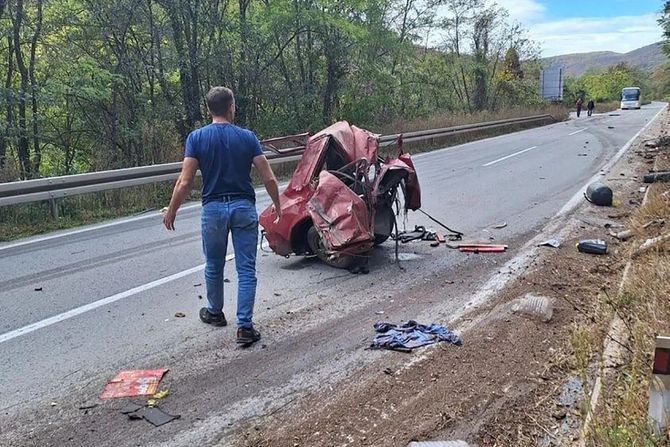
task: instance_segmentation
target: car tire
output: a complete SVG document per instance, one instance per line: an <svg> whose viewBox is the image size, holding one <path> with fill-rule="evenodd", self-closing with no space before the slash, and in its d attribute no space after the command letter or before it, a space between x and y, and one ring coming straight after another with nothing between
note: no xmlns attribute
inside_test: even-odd
<svg viewBox="0 0 670 447"><path fill-rule="evenodd" d="M315 254L320 261L332 267L346 269L352 265L353 261L353 257L344 255L336 256L331 256L326 253L322 238L317 229L313 226L309 228L307 235L307 242L309 247L313 254Z"/></svg>
<svg viewBox="0 0 670 447"><path fill-rule="evenodd" d="M392 230L387 234L375 234L374 237L374 246L377 246L382 244L388 240L394 228L395 224L395 217L392 210L388 213L390 220L390 227L388 227Z"/></svg>

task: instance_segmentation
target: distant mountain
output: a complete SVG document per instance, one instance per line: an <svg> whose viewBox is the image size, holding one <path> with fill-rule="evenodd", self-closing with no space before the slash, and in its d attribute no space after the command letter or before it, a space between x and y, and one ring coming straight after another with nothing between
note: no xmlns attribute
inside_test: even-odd
<svg viewBox="0 0 670 447"><path fill-rule="evenodd" d="M646 69L652 70L668 61L667 57L662 50L662 43L658 42L623 54L609 51L600 52L580 53L562 55L546 58L542 60L543 67L547 68L553 65L562 66L565 70L565 74L573 76L580 76L590 69L603 69L621 62L625 62L631 65Z"/></svg>

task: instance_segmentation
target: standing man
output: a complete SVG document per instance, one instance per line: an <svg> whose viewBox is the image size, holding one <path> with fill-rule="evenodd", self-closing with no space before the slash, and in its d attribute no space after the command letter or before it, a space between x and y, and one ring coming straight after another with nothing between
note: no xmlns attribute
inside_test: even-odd
<svg viewBox="0 0 670 447"><path fill-rule="evenodd" d="M581 97L579 97L576 103L577 118L578 117L580 117L583 101Z"/></svg>
<svg viewBox="0 0 670 447"><path fill-rule="evenodd" d="M223 312L224 269L229 231L232 235L238 281L237 310L237 343L248 345L260 340L261 335L253 326L252 319L256 290L256 260L258 237L258 218L255 206L255 193L250 174L251 166L255 166L274 205L279 220L281 211L277 181L255 134L232 124L235 113L235 102L233 93L229 88L212 87L206 96L207 107L212 117L212 123L189 134L185 147L185 156L181 173L175 186L169 206L164 209L163 223L168 230L174 230L174 223L177 211L191 190L196 171L200 169L202 176L202 208L201 223L203 250L206 260L205 272L208 306L201 309L199 315L202 322L216 326L226 326L227 322Z"/></svg>
<svg viewBox="0 0 670 447"><path fill-rule="evenodd" d="M594 102L591 98L588 103L587 106L588 116L591 117L593 113L595 106Z"/></svg>

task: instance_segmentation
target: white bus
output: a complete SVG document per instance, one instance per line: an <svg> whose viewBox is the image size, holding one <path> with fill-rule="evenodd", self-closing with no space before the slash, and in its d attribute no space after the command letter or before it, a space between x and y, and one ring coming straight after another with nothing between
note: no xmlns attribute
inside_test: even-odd
<svg viewBox="0 0 670 447"><path fill-rule="evenodd" d="M641 96L640 87L627 87L623 88L621 96L621 109L640 109L642 101Z"/></svg>

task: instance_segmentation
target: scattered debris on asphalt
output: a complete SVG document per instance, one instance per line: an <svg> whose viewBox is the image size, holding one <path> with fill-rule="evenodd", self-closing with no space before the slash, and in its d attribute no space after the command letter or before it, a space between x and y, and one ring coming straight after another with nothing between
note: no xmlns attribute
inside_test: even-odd
<svg viewBox="0 0 670 447"><path fill-rule="evenodd" d="M231 282L230 279L226 278L224 278L224 283L229 283Z"/></svg>
<svg viewBox="0 0 670 447"><path fill-rule="evenodd" d="M613 193L611 188L604 184L600 182L596 182L589 184L585 192L585 197L589 202L599 206L612 206L613 198Z"/></svg>
<svg viewBox="0 0 670 447"><path fill-rule="evenodd" d="M645 183L666 182L670 181L670 171L664 171L660 172L655 172L644 175L643 182Z"/></svg>
<svg viewBox="0 0 670 447"><path fill-rule="evenodd" d="M603 255L607 253L607 244L605 241L598 239L591 239L587 240L581 240L577 245L579 252L590 254Z"/></svg>
<svg viewBox="0 0 670 447"><path fill-rule="evenodd" d="M616 127L612 126L608 126L608 129L613 129Z"/></svg>
<svg viewBox="0 0 670 447"><path fill-rule="evenodd" d="M177 318L183 318L187 316L184 313L180 312L176 312L174 316Z"/></svg>
<svg viewBox="0 0 670 447"><path fill-rule="evenodd" d="M476 244L459 244L458 248L460 252L473 253L498 253L505 252L509 246L501 244L486 244L478 243Z"/></svg>
<svg viewBox="0 0 670 447"><path fill-rule="evenodd" d="M169 390L162 390L152 395L153 399L158 399L156 400L163 399L169 395L170 394Z"/></svg>
<svg viewBox="0 0 670 447"><path fill-rule="evenodd" d="M374 328L377 333L370 346L371 349L385 349L403 352L410 352L416 348L441 342L448 342L458 346L463 344L462 340L454 333L444 326L436 324L426 325L420 324L412 319L399 325L387 322L379 322L375 323Z"/></svg>
<svg viewBox="0 0 670 447"><path fill-rule="evenodd" d="M39 288L35 288L34 291L39 292L39 291L43 291L43 287L37 287Z"/></svg>
<svg viewBox="0 0 670 447"><path fill-rule="evenodd" d="M156 393L161 380L169 369L154 369L152 370L126 370L120 372L106 384L100 398L104 399L139 396L146 395L152 395Z"/></svg>
<svg viewBox="0 0 670 447"><path fill-rule="evenodd" d="M149 407L132 403L122 409L120 413L127 415L130 420L145 420L156 427L158 427L166 424L181 417L180 415L170 415L157 406L151 406Z"/></svg>
<svg viewBox="0 0 670 447"><path fill-rule="evenodd" d="M396 235L392 234L391 237L393 240L397 240L402 243L406 243L417 240L426 241L437 241L437 232L430 230L425 227L420 225L416 225L413 231L401 231Z"/></svg>
<svg viewBox="0 0 670 447"><path fill-rule="evenodd" d="M143 408L144 408L144 405L141 405L134 402L130 402L122 408L120 409L121 414L129 414L134 413Z"/></svg>
<svg viewBox="0 0 670 447"><path fill-rule="evenodd" d="M545 246L555 248L559 248L561 245L561 241L555 238L552 238L538 244L539 247Z"/></svg>
<svg viewBox="0 0 670 447"><path fill-rule="evenodd" d="M202 283L198 283L193 285L195 286L193 287L198 287L202 286Z"/></svg>
<svg viewBox="0 0 670 447"><path fill-rule="evenodd" d="M144 411L143 418L150 423L156 427L164 425L172 421L180 418L180 415L171 415L163 411L159 407L155 406L147 409Z"/></svg>
<svg viewBox="0 0 670 447"><path fill-rule="evenodd" d="M544 322L549 322L553 315L553 302L550 298L529 293L516 300L512 307L512 312L522 314L537 318Z"/></svg>
<svg viewBox="0 0 670 447"><path fill-rule="evenodd" d="M497 224L492 226L492 228L497 229L501 229L507 227L507 222L503 222L499 224Z"/></svg>
<svg viewBox="0 0 670 447"><path fill-rule="evenodd" d="M585 157L589 155L586 153L579 153L578 156L583 157Z"/></svg>
<svg viewBox="0 0 670 447"><path fill-rule="evenodd" d="M79 410L87 410L95 408L99 406L99 403L86 403L88 404L83 404L78 407Z"/></svg>

